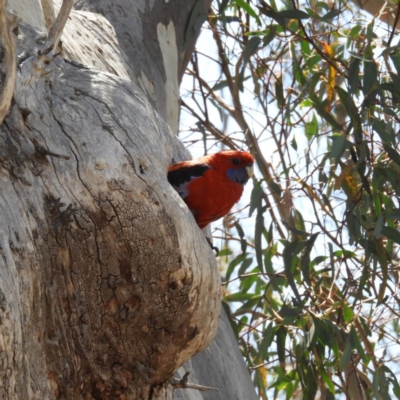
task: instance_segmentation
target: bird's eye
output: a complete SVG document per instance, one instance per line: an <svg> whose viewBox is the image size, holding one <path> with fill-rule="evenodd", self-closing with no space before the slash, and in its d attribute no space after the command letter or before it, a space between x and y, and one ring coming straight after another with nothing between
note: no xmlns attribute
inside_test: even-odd
<svg viewBox="0 0 400 400"><path fill-rule="evenodd" d="M232 162L234 165L239 165L240 164L240 160L238 158L234 158L233 157Z"/></svg>

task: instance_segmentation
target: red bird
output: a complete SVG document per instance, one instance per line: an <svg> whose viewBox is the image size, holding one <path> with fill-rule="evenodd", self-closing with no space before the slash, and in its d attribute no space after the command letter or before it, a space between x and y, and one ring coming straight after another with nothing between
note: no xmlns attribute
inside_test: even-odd
<svg viewBox="0 0 400 400"><path fill-rule="evenodd" d="M235 203L238 202L242 194L244 186L253 174L253 167L254 159L252 155L244 151L222 151L218 153L201 157L195 160L185 161L173 164L169 166L168 175L168 180L185 202L193 214L198 225L202 229L212 222L217 220L227 214Z"/></svg>

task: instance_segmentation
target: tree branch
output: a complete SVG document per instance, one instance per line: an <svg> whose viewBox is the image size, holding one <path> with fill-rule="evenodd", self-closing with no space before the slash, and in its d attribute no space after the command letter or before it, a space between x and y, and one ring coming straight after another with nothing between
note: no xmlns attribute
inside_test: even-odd
<svg viewBox="0 0 400 400"><path fill-rule="evenodd" d="M294 223L293 219L282 203L280 197L273 186L274 180L271 171L273 167L264 157L258 143L249 126L244 115L239 92L239 80L240 68L244 60L243 53L240 55L235 67L235 79L232 78L229 68L226 55L224 51L222 41L218 31L216 25L210 22L219 53L222 70L226 78L234 107L225 107L223 102L216 98L211 89L211 94L216 101L230 113L245 134L246 143L255 159L258 167L262 175L277 206L281 219L293 227Z"/></svg>
<svg viewBox="0 0 400 400"><path fill-rule="evenodd" d="M208 131L210 131L213 136L219 141L225 145L232 150L236 150L238 148L237 147L230 137L227 136L222 132L215 127L209 120L201 118L201 116L183 100L181 98L181 103L182 107L184 107L196 118L201 122Z"/></svg>
<svg viewBox="0 0 400 400"><path fill-rule="evenodd" d="M47 39L41 52L41 54L47 54L50 52L54 53L55 49L57 49L62 33L74 3L74 0L64 0L57 17L49 32ZM45 14L46 23L46 27L48 23L47 18L51 18L49 14L46 16ZM47 2L48 0L44 0ZM48 12L48 10L45 11Z"/></svg>
<svg viewBox="0 0 400 400"><path fill-rule="evenodd" d="M49 32L55 20L55 12L53 2L53 0L41 0L41 4L44 18L47 30Z"/></svg>
<svg viewBox="0 0 400 400"><path fill-rule="evenodd" d="M5 52L6 77L4 83L3 89L0 95L0 124L2 123L9 109L14 90L16 78L16 38L14 32L13 32L16 27L16 19L11 19L6 12L7 0L0 0L0 38L4 48Z"/></svg>
<svg viewBox="0 0 400 400"><path fill-rule="evenodd" d="M190 373L191 372L186 372L182 379L177 379L175 378L171 379L170 383L174 388L174 390L178 388L187 389L195 389L201 391L208 391L206 390L218 391L218 389L216 388L200 385L192 383L188 383L188 377Z"/></svg>

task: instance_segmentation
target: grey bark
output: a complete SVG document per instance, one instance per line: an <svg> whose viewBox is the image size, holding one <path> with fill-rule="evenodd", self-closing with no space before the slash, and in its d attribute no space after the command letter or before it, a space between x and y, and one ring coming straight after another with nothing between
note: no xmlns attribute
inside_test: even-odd
<svg viewBox="0 0 400 400"><path fill-rule="evenodd" d="M196 391L192 389L181 390L181 389L176 390L174 400L219 400L224 399L228 400L232 399L239 400L258 400L253 384L249 377L248 371L238 347L236 339L231 328L226 312L222 309L217 336L208 348L193 357L178 370L177 375L182 378L186 372L190 372L189 381L219 389L218 392L214 391Z"/></svg>
<svg viewBox="0 0 400 400"><path fill-rule="evenodd" d="M45 70L46 80L34 76L40 65L25 60L14 98L15 102L0 131L2 171L1 196L1 239L3 276L0 294L4 301L2 324L8 331L3 337L7 359L5 371L12 371L13 380L8 381L7 393L18 393L17 398L107 398L112 399L122 395L135 399L147 399L189 357L206 346L214 336L219 310L219 279L211 251L176 194L165 179L166 166L174 156L174 139L167 127L133 86L114 77L82 70L59 59ZM22 77L29 77L29 83L22 81ZM67 160L52 154L71 157Z"/></svg>
<svg viewBox="0 0 400 400"><path fill-rule="evenodd" d="M46 36L21 21L18 42L16 86L10 110L0 129L0 310L1 316L0 399L171 399L173 394L168 381L182 364L207 346L215 336L220 310L220 283L213 253L187 208L165 179L168 163L188 157L188 153L172 133L166 121L176 130L178 111L177 89L186 63L194 45L208 1L155 1L97 2L97 8L81 1L68 20L62 39L67 60L60 56L40 55ZM234 357L226 357L235 341L229 340L230 326L226 325L212 351L217 362L193 364L194 375L209 380L201 371L214 369L214 385L220 388L219 399L250 399L240 388L252 385L238 350L234 348ZM241 380L228 382L221 365L237 370ZM31 7L40 7L40 1L27 0ZM47 29L43 17L35 27ZM31 15L39 15L41 10L33 9ZM210 352L198 357L210 358ZM23 16L27 9L20 4Z"/></svg>

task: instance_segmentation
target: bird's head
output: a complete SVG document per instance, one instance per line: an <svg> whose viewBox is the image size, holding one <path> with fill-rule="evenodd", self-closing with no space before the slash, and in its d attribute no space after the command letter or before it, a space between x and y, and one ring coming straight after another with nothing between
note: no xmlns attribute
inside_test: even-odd
<svg viewBox="0 0 400 400"><path fill-rule="evenodd" d="M230 180L243 185L247 183L248 179L253 176L253 168L254 160L253 156L249 153L244 151L236 151L231 150L227 151L222 151L214 155L215 163L218 167L218 169L224 172Z"/></svg>

